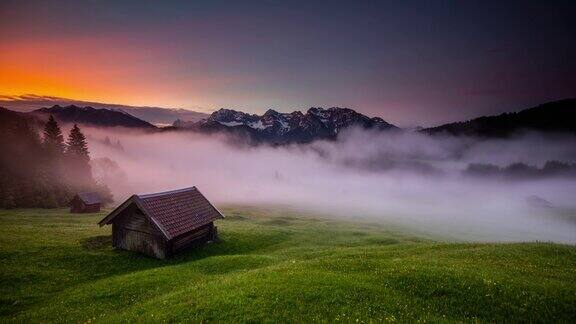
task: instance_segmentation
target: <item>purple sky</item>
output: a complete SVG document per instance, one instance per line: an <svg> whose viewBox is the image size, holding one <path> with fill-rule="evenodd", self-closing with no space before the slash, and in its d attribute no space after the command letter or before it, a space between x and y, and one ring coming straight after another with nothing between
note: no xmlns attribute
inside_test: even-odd
<svg viewBox="0 0 576 324"><path fill-rule="evenodd" d="M398 125L429 125L529 107L548 101L576 96L576 6L574 1L379 1L171 1L1 1L0 7L0 65L7 73L0 77L0 87L6 96L31 93L124 104L197 108L207 111L225 107L260 113L271 107L280 111L304 110L311 106L350 107L371 116L379 116Z"/></svg>

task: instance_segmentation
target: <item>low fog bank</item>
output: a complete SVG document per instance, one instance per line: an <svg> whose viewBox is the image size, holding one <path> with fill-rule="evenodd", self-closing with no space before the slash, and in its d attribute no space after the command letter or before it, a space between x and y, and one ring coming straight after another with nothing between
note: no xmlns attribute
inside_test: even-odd
<svg viewBox="0 0 576 324"><path fill-rule="evenodd" d="M118 130L87 129L95 176L110 186L117 200L121 201L133 193L156 192L195 185L211 200L217 203L266 204L286 204L294 208L310 209L337 217L369 217L410 227L415 231L442 235L447 238L477 241L548 241L576 243L576 178L562 175L535 178L514 179L486 176L471 176L465 172L471 164L480 163L503 167L520 162L540 169L549 161L576 162L576 138L558 136L545 138L536 134L527 134L511 140L476 141L451 137L435 137L414 133L378 133L356 130L347 131L338 142L316 142L306 146L264 147L236 147L220 137L186 133L169 132L157 134L144 134Z"/></svg>

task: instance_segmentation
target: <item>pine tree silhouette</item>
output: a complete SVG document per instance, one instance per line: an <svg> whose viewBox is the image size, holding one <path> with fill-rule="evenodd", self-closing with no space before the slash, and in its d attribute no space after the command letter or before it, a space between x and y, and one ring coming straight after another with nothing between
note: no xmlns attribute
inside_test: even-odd
<svg viewBox="0 0 576 324"><path fill-rule="evenodd" d="M87 162L89 161L89 154L88 147L85 136L82 133L79 127L75 123L74 126L71 130L68 138L66 154L69 156L81 159Z"/></svg>
<svg viewBox="0 0 576 324"><path fill-rule="evenodd" d="M31 119L26 116L0 107L0 208L51 208L68 206L71 197L77 192L90 191L97 191L105 203L112 203L112 196L108 187L103 183L96 183L93 178L86 138L76 125L72 129L65 144L61 129L55 119L51 115L45 126L42 139L39 135Z"/></svg>
<svg viewBox="0 0 576 324"><path fill-rule="evenodd" d="M64 142L64 138L61 130L58 124L51 114L48 121L45 125L44 129L43 144L48 153L53 156L59 156L63 155L65 147Z"/></svg>
<svg viewBox="0 0 576 324"><path fill-rule="evenodd" d="M70 184L81 187L85 187L93 185L94 183L91 170L89 154L87 142L79 127L75 123L69 134L66 146L66 157L67 163L66 173Z"/></svg>

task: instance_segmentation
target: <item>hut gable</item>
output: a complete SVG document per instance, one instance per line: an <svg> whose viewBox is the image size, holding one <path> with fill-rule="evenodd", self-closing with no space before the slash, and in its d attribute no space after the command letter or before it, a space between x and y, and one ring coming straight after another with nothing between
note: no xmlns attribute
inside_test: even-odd
<svg viewBox="0 0 576 324"><path fill-rule="evenodd" d="M195 242L206 241L214 238L216 234L216 229L213 225L214 221L224 217L202 194L196 187L182 189L154 194L134 195L99 222L100 227L109 223L113 225L114 246L130 250L140 251L157 257L163 258L190 246Z"/></svg>
<svg viewBox="0 0 576 324"><path fill-rule="evenodd" d="M128 230L138 231L149 234L161 236L163 234L159 227L154 223L145 215L134 205L130 205L126 210L117 217L114 223Z"/></svg>

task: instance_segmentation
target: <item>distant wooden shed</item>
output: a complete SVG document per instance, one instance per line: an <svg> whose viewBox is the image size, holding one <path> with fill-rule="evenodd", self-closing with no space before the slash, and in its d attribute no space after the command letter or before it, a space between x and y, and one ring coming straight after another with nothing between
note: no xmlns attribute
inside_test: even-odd
<svg viewBox="0 0 576 324"><path fill-rule="evenodd" d="M70 202L70 207L71 205L70 212L73 213L90 213L99 212L101 207L101 201L100 197L97 193L93 192L87 192L83 193L77 193Z"/></svg>
<svg viewBox="0 0 576 324"><path fill-rule="evenodd" d="M99 222L100 226L112 224L113 247L117 248L139 252L158 258L163 259L196 245L217 239L217 230L213 222L224 217L202 194L196 187L182 189L158 193L132 196Z"/></svg>

